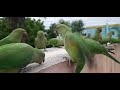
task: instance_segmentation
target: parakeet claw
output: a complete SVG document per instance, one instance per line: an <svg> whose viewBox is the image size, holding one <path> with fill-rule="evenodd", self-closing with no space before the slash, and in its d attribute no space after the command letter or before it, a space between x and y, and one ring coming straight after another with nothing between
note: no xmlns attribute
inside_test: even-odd
<svg viewBox="0 0 120 90"><path fill-rule="evenodd" d="M111 51L115 49L114 48L108 47L107 48L108 52L109 52L115 55L115 53Z"/></svg>
<svg viewBox="0 0 120 90"><path fill-rule="evenodd" d="M46 59L43 59L43 64L45 60Z"/></svg>
<svg viewBox="0 0 120 90"><path fill-rule="evenodd" d="M115 53L111 51L107 51L109 52L115 55Z"/></svg>
<svg viewBox="0 0 120 90"><path fill-rule="evenodd" d="M20 73L24 73L26 71L23 71L27 68L25 67L23 68L22 68L17 72Z"/></svg>
<svg viewBox="0 0 120 90"><path fill-rule="evenodd" d="M68 62L68 66L71 66L73 62L72 63L71 58L67 57L63 57L64 60L65 58Z"/></svg>
<svg viewBox="0 0 120 90"><path fill-rule="evenodd" d="M44 49L45 52L48 52L46 51L48 50Z"/></svg>

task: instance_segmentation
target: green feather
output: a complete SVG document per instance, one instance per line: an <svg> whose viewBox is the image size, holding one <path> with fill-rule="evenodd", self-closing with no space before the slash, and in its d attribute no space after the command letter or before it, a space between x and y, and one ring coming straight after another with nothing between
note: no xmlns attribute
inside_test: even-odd
<svg viewBox="0 0 120 90"><path fill-rule="evenodd" d="M118 63L120 63L120 62L113 57L109 54L107 49L106 49L104 45L101 44L97 41L91 39L87 39L83 38L83 36L81 34L77 33L73 33L70 31L71 30L67 28L67 31L66 28L62 28L63 30L61 30L61 26L62 27L68 27L66 26L61 24L60 26L60 24L56 26L57 28L56 30L66 37L64 37L64 42L65 48L68 53L72 59L73 62L77 64L75 72L77 73L81 72L81 71L83 68L85 64L85 59L90 60L88 59L92 60L90 59L96 55L94 54L103 54L107 56L113 60ZM63 31L64 30L64 33L60 32L61 31ZM59 29L60 27L60 30Z"/></svg>
<svg viewBox="0 0 120 90"><path fill-rule="evenodd" d="M8 71L11 70L9 71L17 69L17 73L21 68L28 66L27 65L32 62L37 62L37 63L42 62L40 61L43 60L44 60L44 53L40 50L38 48L39 52L38 51L36 52L36 51L33 47L27 44L23 43L10 43L12 44L8 44L0 46L0 71L3 71L1 70L6 71L4 70ZM39 57L39 60L40 58L39 62L38 62L37 58ZM40 57L41 55L42 55L41 59ZM37 55L36 57L36 53L38 54ZM39 56L38 55L40 55L40 56Z"/></svg>
<svg viewBox="0 0 120 90"><path fill-rule="evenodd" d="M24 29L20 28L16 28L18 29L13 30L9 35L1 40L0 41L0 46L3 45L11 43L20 43L22 39L24 33L26 33L27 35L27 33Z"/></svg>
<svg viewBox="0 0 120 90"><path fill-rule="evenodd" d="M35 39L35 48L42 49L44 49L45 51L47 43L47 38L45 36L43 31L38 31L37 36Z"/></svg>
<svg viewBox="0 0 120 90"><path fill-rule="evenodd" d="M92 36L92 39L97 41L100 42L101 42L102 38L101 34L102 30L101 28L97 28L95 33L94 36L93 38Z"/></svg>

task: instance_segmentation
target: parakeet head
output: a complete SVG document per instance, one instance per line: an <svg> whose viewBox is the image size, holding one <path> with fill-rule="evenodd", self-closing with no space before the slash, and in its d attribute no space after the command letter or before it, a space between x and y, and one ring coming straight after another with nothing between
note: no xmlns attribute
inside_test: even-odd
<svg viewBox="0 0 120 90"><path fill-rule="evenodd" d="M71 31L71 30L67 25L63 24L57 24L55 28L56 33L57 31L63 38L65 36L67 31Z"/></svg>
<svg viewBox="0 0 120 90"><path fill-rule="evenodd" d="M45 61L45 55L44 51L43 51L40 49L34 48L34 53L32 61L33 64L35 62L40 64Z"/></svg>
<svg viewBox="0 0 120 90"><path fill-rule="evenodd" d="M88 33L88 36L86 37L90 38L91 37L91 33Z"/></svg>
<svg viewBox="0 0 120 90"><path fill-rule="evenodd" d="M16 40L17 38L22 40L24 38L28 38L28 36L26 30L25 30L21 28L16 28L18 29L13 30L10 35L11 36L15 38Z"/></svg>
<svg viewBox="0 0 120 90"><path fill-rule="evenodd" d="M99 33L103 31L102 30L99 26L96 31L97 32Z"/></svg>
<svg viewBox="0 0 120 90"><path fill-rule="evenodd" d="M46 37L45 36L43 31L38 31L37 33L37 37L40 38Z"/></svg>
<svg viewBox="0 0 120 90"><path fill-rule="evenodd" d="M116 34L113 32L115 31L110 31L109 33L108 31L108 36L112 37L112 35Z"/></svg>
<svg viewBox="0 0 120 90"><path fill-rule="evenodd" d="M114 35L116 33L113 31L111 31L112 35Z"/></svg>

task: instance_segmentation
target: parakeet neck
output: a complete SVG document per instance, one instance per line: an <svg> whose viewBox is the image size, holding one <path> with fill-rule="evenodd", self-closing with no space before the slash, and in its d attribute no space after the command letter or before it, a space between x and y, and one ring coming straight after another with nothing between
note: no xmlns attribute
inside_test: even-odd
<svg viewBox="0 0 120 90"><path fill-rule="evenodd" d="M12 40L12 36L14 39L21 40L22 38L22 34L21 34L18 32L14 33L11 33L10 36Z"/></svg>
<svg viewBox="0 0 120 90"><path fill-rule="evenodd" d="M41 50L36 48L34 48L34 53L32 57L31 63L37 62L35 63L41 63L43 61L44 57L45 56L41 56L45 53Z"/></svg>
<svg viewBox="0 0 120 90"><path fill-rule="evenodd" d="M67 33L67 31L62 31L58 33L60 34L63 39Z"/></svg>
<svg viewBox="0 0 120 90"><path fill-rule="evenodd" d="M38 35L37 38L42 39L40 38L44 38L44 36L42 36Z"/></svg>
<svg viewBox="0 0 120 90"><path fill-rule="evenodd" d="M97 29L96 33L100 33Z"/></svg>

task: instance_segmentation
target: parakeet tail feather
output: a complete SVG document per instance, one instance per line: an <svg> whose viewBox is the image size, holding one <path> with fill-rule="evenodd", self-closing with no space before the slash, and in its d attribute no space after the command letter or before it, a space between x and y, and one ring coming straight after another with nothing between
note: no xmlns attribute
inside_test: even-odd
<svg viewBox="0 0 120 90"><path fill-rule="evenodd" d="M107 54L103 54L107 56L116 62L120 64L120 61L117 60L112 56L108 53Z"/></svg>

